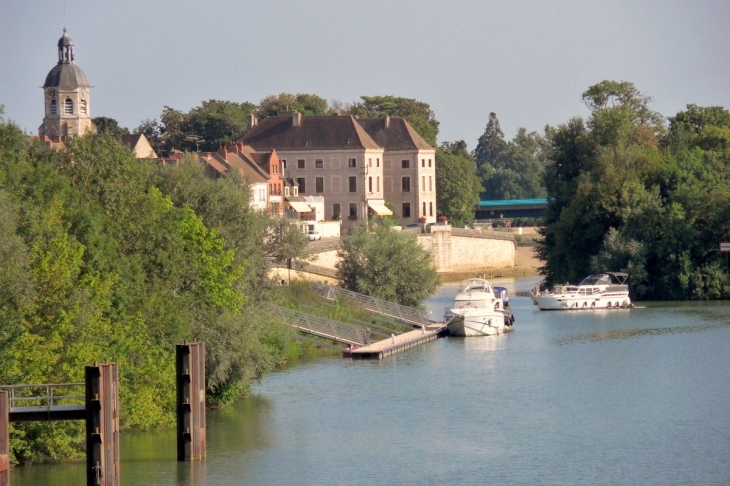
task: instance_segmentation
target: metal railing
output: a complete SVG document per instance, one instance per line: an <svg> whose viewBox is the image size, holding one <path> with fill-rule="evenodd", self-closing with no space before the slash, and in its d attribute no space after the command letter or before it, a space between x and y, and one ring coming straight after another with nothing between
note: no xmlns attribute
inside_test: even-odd
<svg viewBox="0 0 730 486"><path fill-rule="evenodd" d="M325 299L334 300L338 297L342 297L371 312L383 315L414 325L425 326L429 325L429 314L420 310L368 296L337 287L322 284L318 284L314 287Z"/></svg>
<svg viewBox="0 0 730 486"><path fill-rule="evenodd" d="M61 384L27 384L0 386L0 390L4 390L8 392L10 412L25 411L56 411L61 410L84 409L85 393L85 383L63 383Z"/></svg>
<svg viewBox="0 0 730 486"><path fill-rule="evenodd" d="M281 319L285 323L303 332L346 344L363 346L372 343L374 335L383 336L387 336L385 334L368 328L364 328L348 324L322 317L271 304L270 307Z"/></svg>

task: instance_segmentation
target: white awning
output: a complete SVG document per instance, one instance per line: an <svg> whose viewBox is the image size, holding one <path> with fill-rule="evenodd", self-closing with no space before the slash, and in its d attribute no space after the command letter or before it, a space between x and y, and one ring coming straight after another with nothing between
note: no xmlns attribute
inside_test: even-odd
<svg viewBox="0 0 730 486"><path fill-rule="evenodd" d="M312 211L311 207L305 203L297 201L289 201L289 203L294 210L301 213L304 212L308 212Z"/></svg>
<svg viewBox="0 0 730 486"><path fill-rule="evenodd" d="M382 203L368 202L369 208L373 210L377 215L382 216L388 216L393 215L393 212L389 209Z"/></svg>

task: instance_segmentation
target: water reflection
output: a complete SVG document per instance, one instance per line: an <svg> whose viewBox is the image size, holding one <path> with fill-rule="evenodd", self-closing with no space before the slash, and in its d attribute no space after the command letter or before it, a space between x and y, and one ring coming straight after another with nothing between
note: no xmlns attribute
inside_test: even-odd
<svg viewBox="0 0 730 486"><path fill-rule="evenodd" d="M725 328L730 328L730 317L726 313L709 310L698 310L692 314L692 318L698 320L704 320L708 322L691 325L669 325L665 327L655 327L632 329L621 329L587 333L566 337L553 339L557 345L561 346L585 342L597 342L601 341L631 339L638 337L701 332L717 330ZM664 313L675 313L687 316L687 309L678 309L676 310L664 310Z"/></svg>

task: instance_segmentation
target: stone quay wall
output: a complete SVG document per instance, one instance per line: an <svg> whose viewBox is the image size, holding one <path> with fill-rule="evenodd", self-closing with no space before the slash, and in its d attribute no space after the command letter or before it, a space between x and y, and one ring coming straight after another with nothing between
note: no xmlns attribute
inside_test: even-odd
<svg viewBox="0 0 730 486"><path fill-rule="evenodd" d="M441 273L458 272L466 272L478 270L514 268L515 260L516 244L512 235L508 233L458 228L453 228L449 225L430 225L425 232L420 228L416 228L404 230L416 234L419 244L432 254L436 270ZM316 257L309 262L311 266L334 270L338 260L336 247L339 242L332 241L328 246L320 246L319 251L311 244L310 249ZM304 269L307 265L302 262L298 267Z"/></svg>

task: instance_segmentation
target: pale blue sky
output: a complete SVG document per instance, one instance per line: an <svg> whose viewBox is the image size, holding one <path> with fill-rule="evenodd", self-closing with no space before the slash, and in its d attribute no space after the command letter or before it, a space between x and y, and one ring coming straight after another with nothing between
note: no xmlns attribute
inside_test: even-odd
<svg viewBox="0 0 730 486"><path fill-rule="evenodd" d="M579 96L591 85L606 79L632 81L640 91L654 98L653 108L668 117L690 104L730 106L730 1L642 1L620 0L609 1L377 0L358 1L308 0L251 1L245 0L65 0L66 26L75 45L76 63L84 70L92 86L91 116L109 116L133 130L145 118L158 118L165 104L184 112L208 99L258 102L265 96L282 92L316 94L331 101L356 102L361 95L393 95L414 98L429 103L441 124L438 142L464 139L472 150L492 111L496 112L509 139L520 126L539 131L547 124L559 124L588 113ZM34 135L43 119L42 83L57 60L56 46L64 25L64 0L0 0L0 104L5 104L6 116Z"/></svg>

